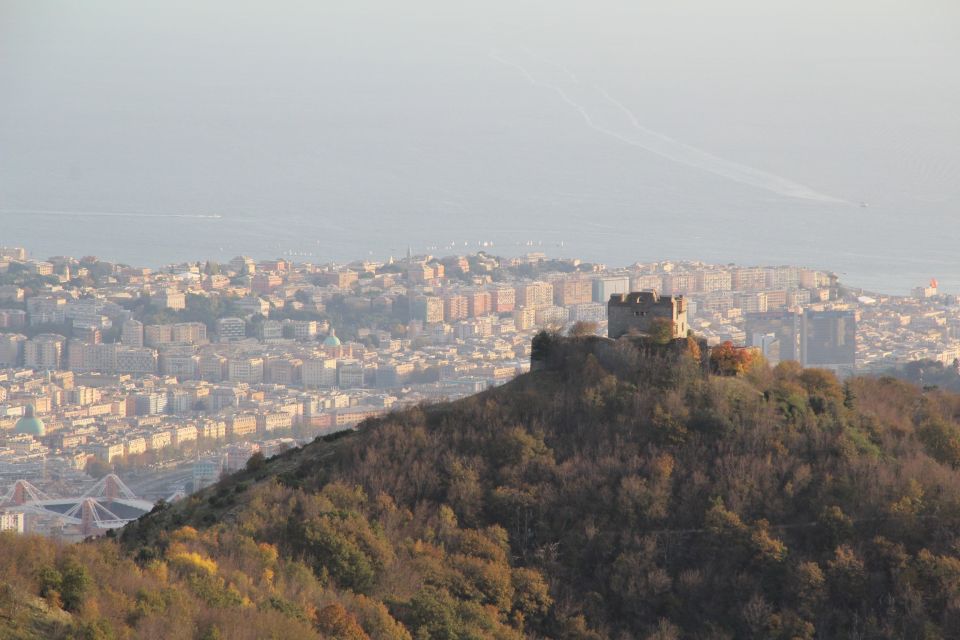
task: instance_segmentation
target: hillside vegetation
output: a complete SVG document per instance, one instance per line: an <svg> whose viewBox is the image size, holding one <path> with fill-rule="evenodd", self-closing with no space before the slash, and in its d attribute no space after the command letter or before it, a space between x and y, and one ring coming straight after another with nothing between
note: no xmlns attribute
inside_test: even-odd
<svg viewBox="0 0 960 640"><path fill-rule="evenodd" d="M538 370L467 400L400 411L339 438L328 438L263 462L255 457L248 469L171 507L160 507L113 538L65 548L37 538L0 538L0 626L18 631L1 637L164 638L499 638L546 637L567 639L900 638L958 638L960 628L960 396L888 379L852 379L842 384L825 371L757 364L738 377L709 376L685 346L639 348L627 341L543 338L537 345Z"/></svg>

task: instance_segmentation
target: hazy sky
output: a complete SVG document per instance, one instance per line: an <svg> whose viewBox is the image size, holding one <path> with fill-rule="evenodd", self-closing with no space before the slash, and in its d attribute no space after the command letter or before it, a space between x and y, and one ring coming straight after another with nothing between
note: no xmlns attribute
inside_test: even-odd
<svg viewBox="0 0 960 640"><path fill-rule="evenodd" d="M953 228L960 206L960 3L943 1L651 2L645 0L578 2L372 2L368 1L190 2L0 0L0 242L26 242L42 254L93 251L112 258L158 260L243 251L268 255L290 248L346 259L347 254L482 239L564 241L570 252L615 263L657 257L806 262L851 271L862 281L878 270L936 271L946 283L959 271ZM95 216L91 214L224 215L224 220ZM913 253L903 251L904 233L916 243Z"/></svg>

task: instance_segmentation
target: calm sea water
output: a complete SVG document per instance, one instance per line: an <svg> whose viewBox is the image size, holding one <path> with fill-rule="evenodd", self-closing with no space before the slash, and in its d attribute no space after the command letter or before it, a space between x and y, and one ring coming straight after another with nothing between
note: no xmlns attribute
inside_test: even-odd
<svg viewBox="0 0 960 640"><path fill-rule="evenodd" d="M401 255L406 251L467 252L483 248L505 256L534 250L620 265L640 260L683 259L760 264L794 263L836 270L847 283L899 293L937 276L944 290L960 292L957 220L960 213L960 74L960 11L947 3L872 4L840 10L825 1L775 11L764 3L680 3L670 9L642 2L401 3L363 1L311 3L125 2L58 3L0 0L0 244L26 244L36 255L87 254L149 266L189 259L291 256L320 261Z"/></svg>

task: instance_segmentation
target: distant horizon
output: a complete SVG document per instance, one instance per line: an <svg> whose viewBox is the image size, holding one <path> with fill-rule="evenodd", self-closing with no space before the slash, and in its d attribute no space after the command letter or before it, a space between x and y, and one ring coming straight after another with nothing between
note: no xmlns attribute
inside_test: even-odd
<svg viewBox="0 0 960 640"><path fill-rule="evenodd" d="M226 0L58 3L5 0L0 21L0 148L0 220L5 238L59 254L78 244L123 261L311 252L334 260L461 242L493 241L500 248L531 240L592 260L622 263L665 256L718 262L824 264L863 288L904 292L937 276L945 290L960 291L960 255L952 228L960 207L960 75L949 71L960 66L960 4L923 0L908 5L850 0L839 6L826 0L775 6L758 0L649 2L599 0L588 7L569 0L494 0L480 4L417 0L399 5L381 0L245 3L241 11Z"/></svg>
<svg viewBox="0 0 960 640"><path fill-rule="evenodd" d="M689 264L700 264L716 267L747 267L770 268L786 266L834 274L845 288L859 291L866 294L907 297L910 292L898 293L873 289L845 281L835 270L822 266L784 262L777 263L767 262L716 261L691 258L676 259L672 258L647 259L615 264L601 260L588 260L575 255L552 255L549 247L532 246L519 253L498 253L496 247L465 247L463 252L444 253L411 246L412 256L428 255L435 258L442 258L460 255L473 255L483 252L495 258L506 259L522 258L532 253L544 253L549 260L576 260L588 264L601 264L611 271L627 269L636 264L648 265L662 263ZM143 267L158 270L172 266L210 262L222 265L237 257L248 257L256 261L261 261L282 259L297 264L329 265L346 266L352 263L367 260L385 263L391 258L398 262L406 258L405 253L385 256L366 256L343 260L324 260L312 261L302 256L239 253L226 258L212 258L204 257L157 263L138 263L114 259L96 252L70 253L54 253L42 257L28 246L0 241L0 248L21 248L26 250L28 259L45 261L51 258L64 257L78 260L90 256L106 262L132 267ZM914 285L918 287L927 285L928 280Z"/></svg>

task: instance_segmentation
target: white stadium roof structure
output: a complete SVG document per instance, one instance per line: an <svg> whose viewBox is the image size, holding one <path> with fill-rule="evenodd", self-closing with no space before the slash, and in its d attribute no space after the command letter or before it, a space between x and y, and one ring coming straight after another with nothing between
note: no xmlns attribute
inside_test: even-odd
<svg viewBox="0 0 960 640"><path fill-rule="evenodd" d="M55 517L67 524L78 525L86 536L92 534L98 530L113 529L120 527L152 510L155 504L139 498L115 474L108 474L80 496L74 497L50 497L26 480L18 480L0 499L0 505L7 509Z"/></svg>

